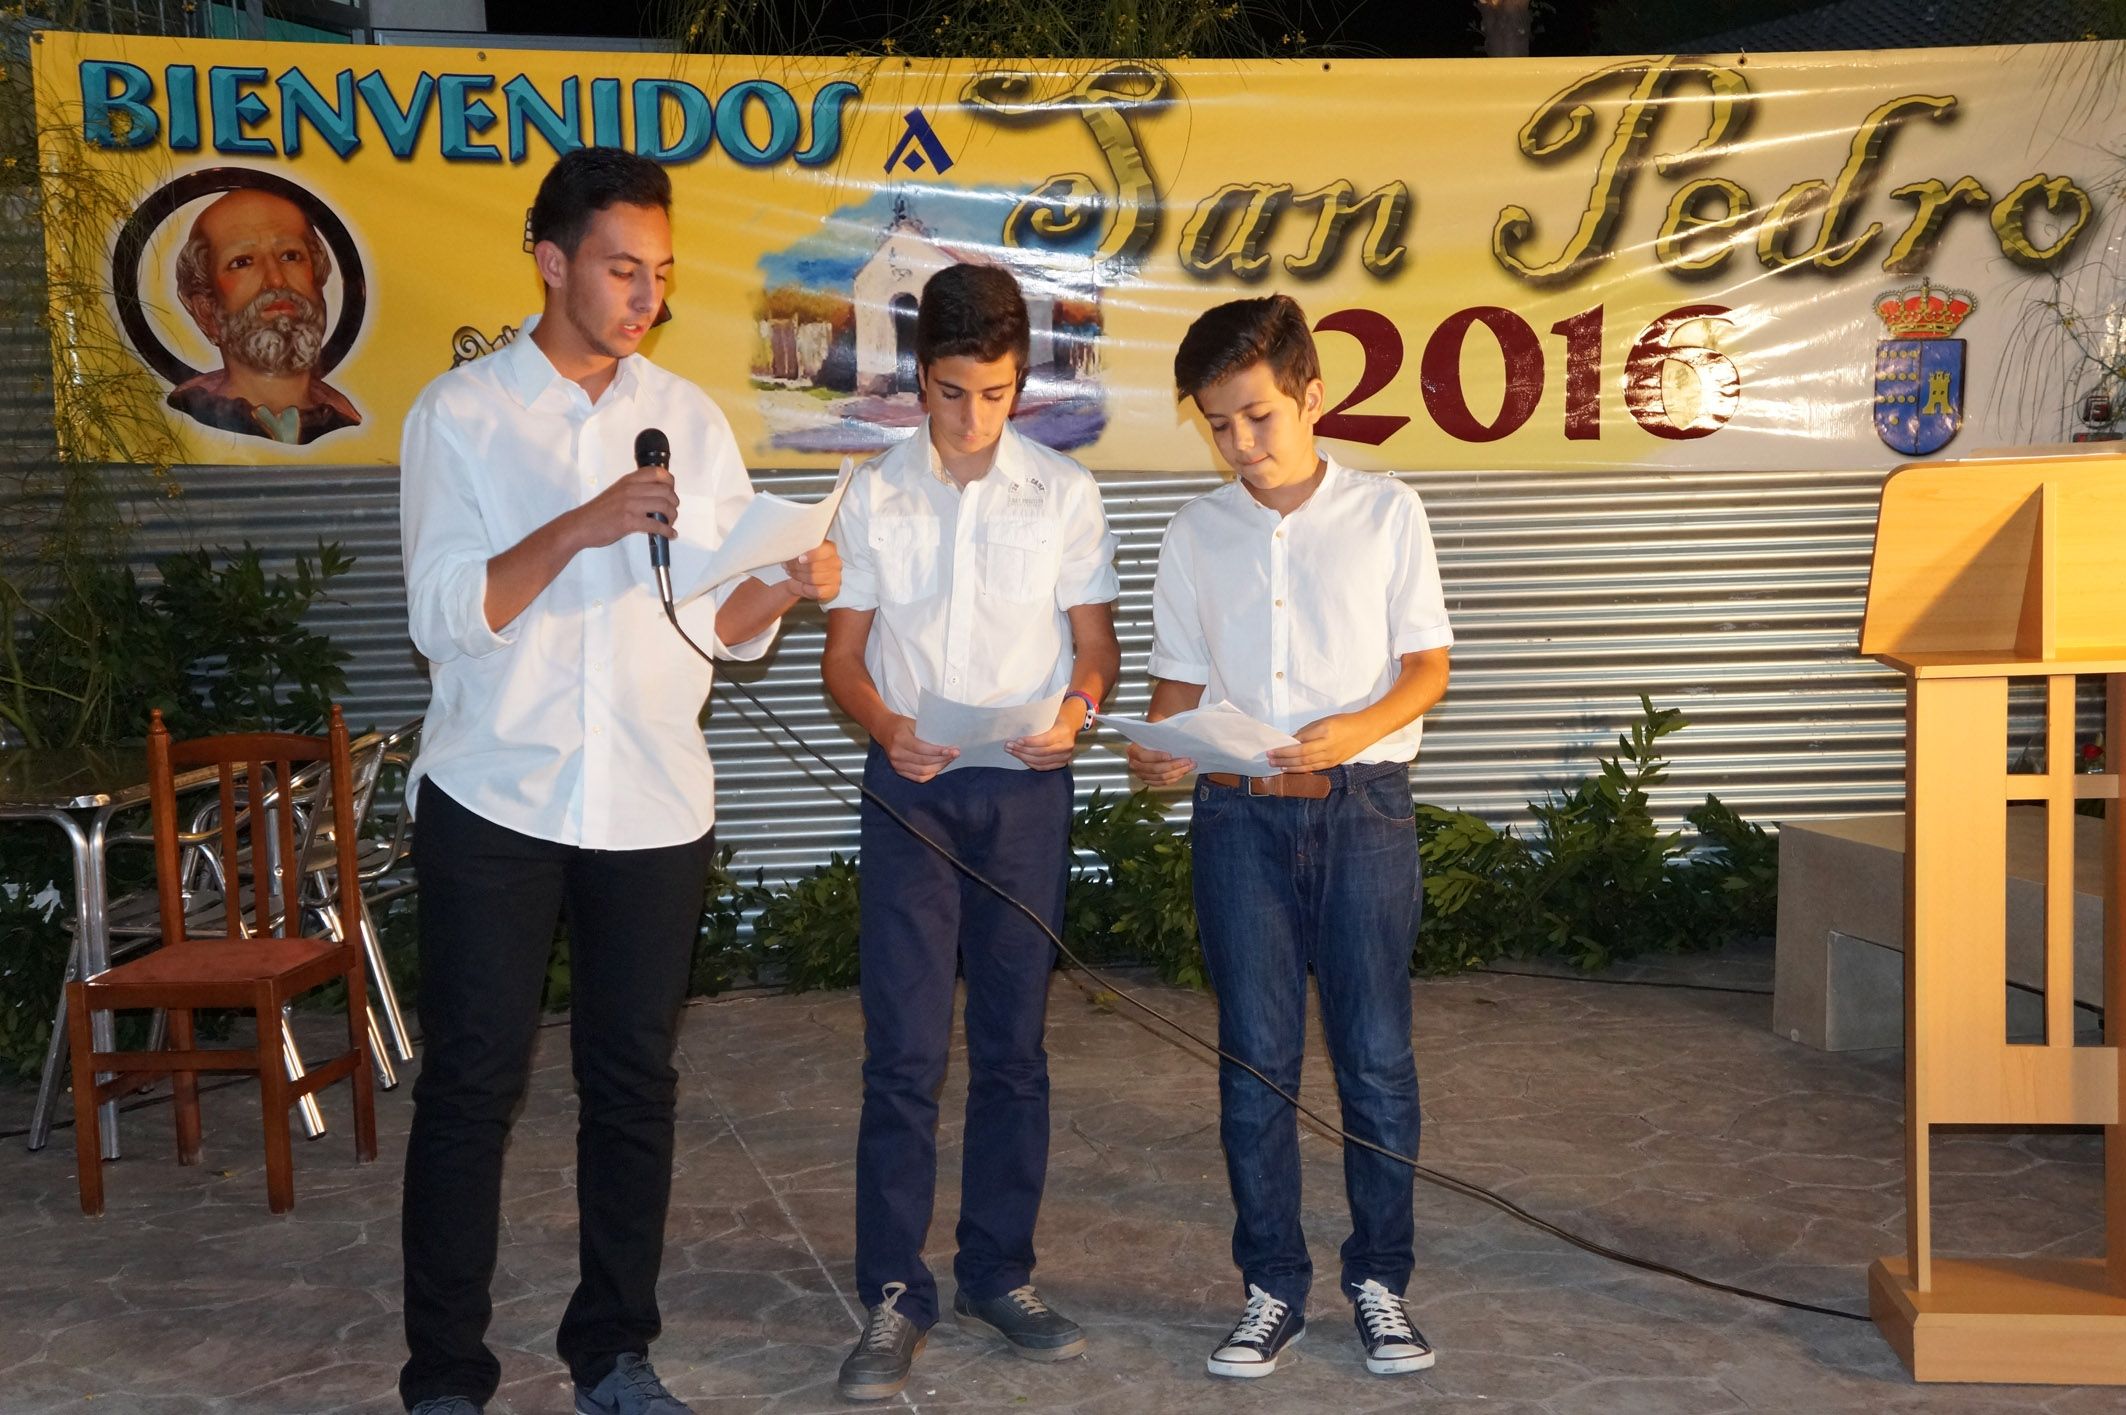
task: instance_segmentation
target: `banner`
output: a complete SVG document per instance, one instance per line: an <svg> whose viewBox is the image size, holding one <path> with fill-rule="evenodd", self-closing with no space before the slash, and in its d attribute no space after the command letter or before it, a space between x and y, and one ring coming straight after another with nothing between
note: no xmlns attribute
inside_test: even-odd
<svg viewBox="0 0 2126 1415"><path fill-rule="evenodd" d="M103 321L161 380L193 461L394 462L403 411L431 377L518 337L541 292L523 236L534 189L558 152L586 143L626 146L668 165L676 184L670 316L643 348L717 399L754 466L807 466L884 447L916 423L912 318L924 280L953 262L1000 263L1018 275L1033 317L1032 374L1018 416L1023 430L1101 469L1195 472L1216 465L1201 421L1173 396L1171 355L1192 317L1221 300L1287 291L1318 330L1330 408L1320 427L1356 464L1409 470L1873 467L1942 453L2116 436L2125 225L2117 212L2126 139L2126 45L2098 44L1837 54L1519 60L1086 63L695 57L261 44L43 34L34 55L47 165L63 151L121 177L139 197L109 241L109 299L66 318ZM278 252L301 299L260 308L257 267L229 263L240 241ZM258 333L293 309L304 326L292 347Z"/></svg>

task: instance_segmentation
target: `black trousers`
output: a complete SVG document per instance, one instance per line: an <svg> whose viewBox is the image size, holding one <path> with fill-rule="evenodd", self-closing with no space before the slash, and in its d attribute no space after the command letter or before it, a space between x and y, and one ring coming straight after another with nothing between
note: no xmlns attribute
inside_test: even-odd
<svg viewBox="0 0 2126 1415"><path fill-rule="evenodd" d="M557 1347L580 1385L601 1381L623 1351L644 1354L661 1327L656 1295L671 1179L676 1075L671 1056L713 850L713 832L685 845L634 851L593 851L540 840L493 824L425 781L420 788L414 858L418 872L423 1050L404 1183L402 1230L408 1358L398 1384L406 1406L450 1394L485 1403L497 1390L501 1364L485 1344L497 1254L503 1154L511 1125L526 1088L550 944L564 903L569 924L572 974L571 1058L580 1104L577 1144L580 1279L560 1325Z"/></svg>

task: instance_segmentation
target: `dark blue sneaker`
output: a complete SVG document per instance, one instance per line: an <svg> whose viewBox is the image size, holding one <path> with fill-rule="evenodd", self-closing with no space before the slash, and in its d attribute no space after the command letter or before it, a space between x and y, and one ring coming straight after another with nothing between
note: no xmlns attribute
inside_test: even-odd
<svg viewBox="0 0 2126 1415"><path fill-rule="evenodd" d="M1389 1375L1428 1369L1436 1363L1434 1350L1410 1320L1404 1298L1370 1278L1353 1292L1355 1324L1367 1353L1367 1369L1374 1374Z"/></svg>
<svg viewBox="0 0 2126 1415"><path fill-rule="evenodd" d="M1214 1377L1257 1378L1273 1373L1284 1348L1304 1334L1304 1317L1257 1286L1249 1285L1249 1302L1238 1324L1209 1359L1207 1369Z"/></svg>
<svg viewBox="0 0 2126 1415"><path fill-rule="evenodd" d="M899 1392L906 1381L914 1358L924 1346L927 1332L897 1310L897 1300L908 1290L903 1282L889 1282L882 1287L882 1302L869 1310L863 1333L839 1370L838 1391L843 1398L854 1401L875 1401L888 1399Z"/></svg>
<svg viewBox="0 0 2126 1415"><path fill-rule="evenodd" d="M576 1415L693 1415L691 1408L672 1395L657 1376L649 1360L632 1353L622 1353L612 1371L593 1388L576 1386Z"/></svg>
<svg viewBox="0 0 2126 1415"><path fill-rule="evenodd" d="M953 1307L956 1324L965 1330L1002 1337L1023 1358L1044 1362L1061 1361L1081 1355L1087 1347L1083 1331L1077 1324L1049 1307L1030 1282L996 1298L973 1300L963 1291L956 1293Z"/></svg>

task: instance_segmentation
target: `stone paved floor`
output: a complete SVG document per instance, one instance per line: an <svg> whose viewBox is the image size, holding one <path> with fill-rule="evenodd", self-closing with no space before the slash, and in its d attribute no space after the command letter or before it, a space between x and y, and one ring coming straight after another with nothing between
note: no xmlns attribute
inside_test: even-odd
<svg viewBox="0 0 2126 1415"><path fill-rule="evenodd" d="M1473 1201L1420 1186L1417 1310L1442 1355L1434 1372L1391 1380L1367 1377L1332 1286L1342 1201L1337 1150L1318 1135L1306 1139L1307 1224L1317 1255L1316 1326L1271 1380L1214 1384L1200 1363L1236 1311L1211 1069L1058 978L1051 1011L1056 1140L1040 1240L1043 1290L1091 1330L1086 1359L1041 1367L940 1327L895 1409L1119 1412L1428 1410L1706 1415L1710 1412L2121 1412L2126 1396L2109 1390L1913 1386L1869 1325L1755 1305L1618 1267L1560 1244ZM1854 1310L1863 1307L1865 1263L1901 1246L1901 1067L1896 1054L1824 1056L1771 1036L1768 997L1505 976L1416 981L1417 1047L1426 1100L1425 1160L1611 1244L1732 1281ZM343 1101L327 1104L335 1134L298 1150L298 1209L280 1220L265 1211L253 1093L241 1086L206 1098L208 1166L182 1170L170 1158L166 1108L127 1117L129 1158L109 1170L110 1213L95 1223L78 1215L68 1137L40 1155L0 1146L0 1412L389 1411L398 1350L396 1180L411 1103L407 1089L380 1097L381 1162L352 1164ZM680 1152L656 1360L672 1385L706 1415L834 1411L833 1371L857 1327L851 1280L852 1168L861 1026L853 995L753 995L698 1004L685 1021ZM498 1411L567 1411L567 1387L550 1345L574 1266L571 1110L564 1028L543 1033L538 1073L510 1154L494 1336L506 1373ZM2095 1136L1970 1133L1937 1145L1938 1227L1946 1246L2093 1253L2101 1155ZM1769 986L1768 956L1753 952L1639 970L1642 975L1752 988ZM942 1136L938 1268L947 1273L959 1154L956 1123ZM1201 1029L1214 1025L1209 998L1151 985L1144 994ZM29 1097L0 1091L0 1130L25 1123ZM1308 1098L1333 1106L1319 1049L1309 1060ZM965 1071L956 1057L945 1110L957 1113Z"/></svg>

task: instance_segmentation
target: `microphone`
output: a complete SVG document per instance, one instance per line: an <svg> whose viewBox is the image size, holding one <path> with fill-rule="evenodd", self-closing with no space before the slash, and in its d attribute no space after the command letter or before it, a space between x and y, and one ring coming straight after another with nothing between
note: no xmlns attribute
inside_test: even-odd
<svg viewBox="0 0 2126 1415"><path fill-rule="evenodd" d="M658 428L647 428L638 433L633 451L637 465L668 468L670 463L670 445L666 434ZM674 602L669 568L670 548L668 539L650 532L649 537L650 559L663 602L668 606ZM665 516L653 513L658 521L670 524Z"/></svg>

